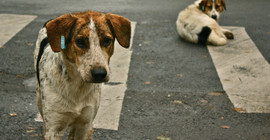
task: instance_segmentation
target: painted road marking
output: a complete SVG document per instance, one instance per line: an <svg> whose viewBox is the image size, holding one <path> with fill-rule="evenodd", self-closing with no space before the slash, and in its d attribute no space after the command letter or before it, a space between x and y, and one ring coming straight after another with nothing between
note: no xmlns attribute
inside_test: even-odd
<svg viewBox="0 0 270 140"><path fill-rule="evenodd" d="M221 47L207 46L212 58L224 89L228 95L230 99L236 108L243 109L242 113L243 112L252 113L270 113L270 65L261 54L252 40L251 40L243 27L225 27L230 30L235 34L235 39L227 42L229 43L225 46Z"/></svg>
<svg viewBox="0 0 270 140"><path fill-rule="evenodd" d="M38 16L30 15L23 15L5 14L0 14L0 48L14 36L22 29L37 17Z"/></svg>
<svg viewBox="0 0 270 140"><path fill-rule="evenodd" d="M127 84L128 74L130 63L132 51L130 45L130 49L126 49L120 46L116 40L115 46L115 50L110 62L111 74L110 82L102 86L101 99L101 103L96 117L94 121L94 127L97 128L107 129L114 130L118 130L120 115L122 109L122 105L126 89L127 89ZM132 44L135 30L136 22L132 22L131 27L132 27L131 42L131 46Z"/></svg>

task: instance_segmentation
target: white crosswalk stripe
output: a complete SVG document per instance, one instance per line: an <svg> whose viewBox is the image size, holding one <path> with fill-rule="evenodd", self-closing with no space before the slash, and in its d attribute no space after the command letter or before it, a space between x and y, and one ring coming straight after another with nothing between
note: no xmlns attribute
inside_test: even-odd
<svg viewBox="0 0 270 140"><path fill-rule="evenodd" d="M8 41L14 36L22 29L37 17L38 16L30 15L23 15L5 14L0 14L0 48Z"/></svg>
<svg viewBox="0 0 270 140"><path fill-rule="evenodd" d="M208 46L208 48L224 89L228 95L230 99L234 105L240 112L255 113L270 113L270 65L261 54L252 40L251 40L243 27L226 27L231 30L232 30L235 36L234 40L228 42L227 46L220 47Z"/></svg>

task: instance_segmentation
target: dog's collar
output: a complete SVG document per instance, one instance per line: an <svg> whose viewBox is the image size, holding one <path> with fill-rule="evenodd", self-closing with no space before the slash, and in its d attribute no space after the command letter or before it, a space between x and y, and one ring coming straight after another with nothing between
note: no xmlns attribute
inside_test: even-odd
<svg viewBox="0 0 270 140"><path fill-rule="evenodd" d="M63 36L61 36L61 49L64 50L66 49L65 41L65 37Z"/></svg>

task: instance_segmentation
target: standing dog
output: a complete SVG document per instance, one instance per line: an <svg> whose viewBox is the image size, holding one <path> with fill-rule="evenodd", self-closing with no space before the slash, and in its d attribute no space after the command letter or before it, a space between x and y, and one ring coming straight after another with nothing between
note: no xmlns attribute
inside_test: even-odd
<svg viewBox="0 0 270 140"><path fill-rule="evenodd" d="M62 138L67 127L70 125L69 140L80 140L91 139L92 131L92 123L98 110L100 101L101 83L109 81L110 71L108 65L114 50L115 37L121 46L128 48L130 44L131 30L130 21L123 17L109 13L105 14L92 11L87 11L70 14L66 14L52 20L48 21L40 31L37 41L34 55L35 69L36 73L37 101L38 108L43 118L43 126L44 136L46 140L58 140Z"/></svg>
<svg viewBox="0 0 270 140"><path fill-rule="evenodd" d="M194 43L205 44L220 45L224 45L227 43L227 39L232 39L234 38L232 33L228 30L224 29L223 28L219 26L218 22L220 15L226 8L225 1L223 0L198 0L193 4L189 6L185 9L179 13L176 23L177 30L180 36L181 37L186 40Z"/></svg>

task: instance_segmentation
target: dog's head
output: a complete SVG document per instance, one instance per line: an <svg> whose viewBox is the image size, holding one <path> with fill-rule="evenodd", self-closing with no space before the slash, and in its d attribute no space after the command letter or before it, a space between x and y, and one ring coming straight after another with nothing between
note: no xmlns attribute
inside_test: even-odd
<svg viewBox="0 0 270 140"><path fill-rule="evenodd" d="M199 7L199 9L212 18L217 21L218 21L219 18L221 13L225 10L226 10L226 7L225 0L200 0Z"/></svg>
<svg viewBox="0 0 270 140"><path fill-rule="evenodd" d="M88 11L71 14L66 14L59 17L48 22L46 26L48 38L51 48L55 52L62 52L62 57L74 66L80 74L81 78L86 82L90 82L95 83L105 82L109 80L109 62L114 50L114 42L116 38L120 45L126 48L130 46L131 28L130 21L123 17L113 14L109 13L105 14L97 12L91 11Z"/></svg>

